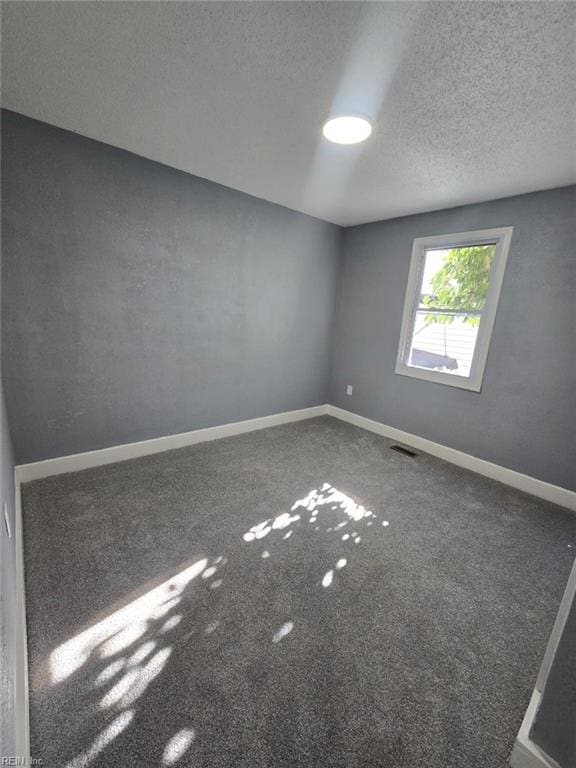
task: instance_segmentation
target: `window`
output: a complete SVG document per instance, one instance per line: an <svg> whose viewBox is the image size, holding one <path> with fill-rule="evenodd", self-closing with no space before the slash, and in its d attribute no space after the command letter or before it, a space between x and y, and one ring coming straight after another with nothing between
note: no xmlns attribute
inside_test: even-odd
<svg viewBox="0 0 576 768"><path fill-rule="evenodd" d="M396 368L396 373L476 391L480 390L513 227L507 227L452 235L414 239Z"/></svg>

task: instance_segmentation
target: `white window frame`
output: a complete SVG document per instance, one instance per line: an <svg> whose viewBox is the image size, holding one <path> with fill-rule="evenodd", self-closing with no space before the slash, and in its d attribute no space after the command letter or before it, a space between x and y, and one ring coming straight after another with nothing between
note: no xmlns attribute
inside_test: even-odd
<svg viewBox="0 0 576 768"><path fill-rule="evenodd" d="M513 230L512 226L506 227L427 237L422 237L414 239L404 307L395 373L426 381L438 383L473 391L480 392L506 265ZM407 362L419 298L427 249L446 249L484 244L495 243L496 247L490 270L489 286L481 318L469 377L409 366Z"/></svg>

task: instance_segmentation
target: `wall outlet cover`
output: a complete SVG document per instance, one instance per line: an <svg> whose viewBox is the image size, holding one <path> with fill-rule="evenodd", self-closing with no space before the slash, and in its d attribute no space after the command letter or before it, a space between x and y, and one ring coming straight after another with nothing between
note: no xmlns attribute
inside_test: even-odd
<svg viewBox="0 0 576 768"><path fill-rule="evenodd" d="M352 396L353 392L353 385L348 384L346 388L346 393L348 396Z"/></svg>

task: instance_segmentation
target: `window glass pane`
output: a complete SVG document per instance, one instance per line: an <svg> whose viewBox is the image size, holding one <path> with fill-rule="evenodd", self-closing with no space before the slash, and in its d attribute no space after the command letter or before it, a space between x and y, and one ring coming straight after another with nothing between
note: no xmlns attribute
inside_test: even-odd
<svg viewBox="0 0 576 768"><path fill-rule="evenodd" d="M490 270L496 248L495 244L486 244L446 249L426 249L424 265L411 341L408 352L407 365L414 367L440 371L458 376L469 377L481 319L489 284Z"/></svg>

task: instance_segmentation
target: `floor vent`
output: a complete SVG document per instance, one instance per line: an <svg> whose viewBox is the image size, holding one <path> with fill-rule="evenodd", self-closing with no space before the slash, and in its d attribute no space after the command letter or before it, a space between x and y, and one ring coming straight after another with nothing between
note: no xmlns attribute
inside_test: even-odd
<svg viewBox="0 0 576 768"><path fill-rule="evenodd" d="M390 446L392 450L393 450L410 457L415 457L419 454L403 446L395 444L395 445Z"/></svg>

